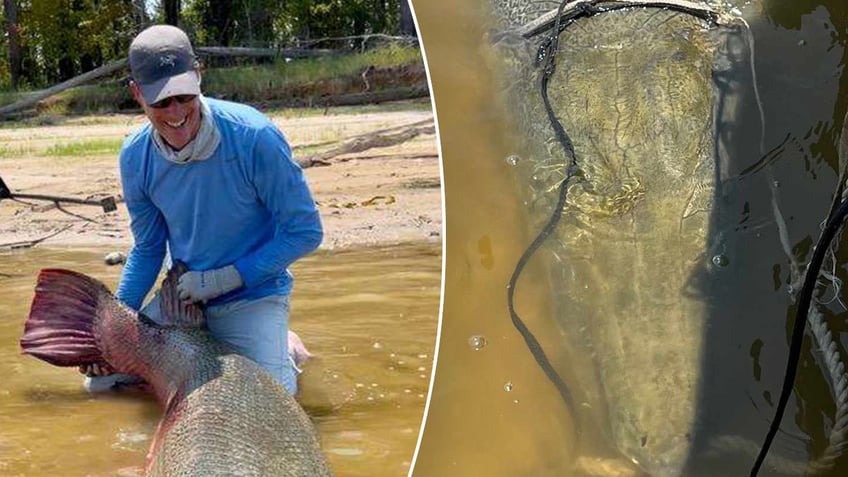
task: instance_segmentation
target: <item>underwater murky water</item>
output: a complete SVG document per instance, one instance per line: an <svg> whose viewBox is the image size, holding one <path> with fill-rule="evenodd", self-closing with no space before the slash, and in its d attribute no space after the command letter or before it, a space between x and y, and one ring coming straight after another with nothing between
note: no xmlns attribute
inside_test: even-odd
<svg viewBox="0 0 848 477"><path fill-rule="evenodd" d="M848 40L848 4L838 1L753 1L720 3L746 18L751 36L739 36L734 67L715 104L724 121L716 139L721 145L716 166L721 183L710 224L710 250L692 259L712 261L698 285L707 310L691 319L702 320L702 336L680 336L681 341L697 341L703 349L696 369L677 369L668 361L667 376L692 373L698 377L691 454L682 476L747 475L771 421L784 374L789 336L794 319L797 272L809 259L836 186L838 165L837 147L848 102L848 75L843 74ZM432 77L442 145L446 207L446 275L442 334L432 400L413 476L638 475L638 470L613 446L608 421L629 412L625 409L608 409L604 398L579 399L577 414L571 413L530 353L507 313L506 285L519 257L550 214L534 210L521 190L520 164L528 158L519 153L514 120L520 112L505 106L493 74L485 5L476 0L463 2L413 1ZM519 281L516 308L565 382L579 395L582 387L604 387L593 366L616 351L576 345L574 320L569 321L550 269L571 270L545 246L534 257ZM803 475L808 463L822 456L835 423L834 386L824 368L822 355L808 333L793 397L762 476ZM831 293L821 297L823 314L836 339L835 347L845 361L845 308ZM636 394L625 397L648 408L670 409L676 396L643 396ZM848 472L848 458L843 455L828 463L819 475L842 475ZM639 355L619 365L618 374L639 381ZM587 298L601 307L629 296L596 294ZM574 422L584 414L601 417L598 425L578 429ZM610 289L631 270L602 276ZM843 246L836 275L845 279L845 251ZM641 436L643 447L654 442L654 435ZM611 83L613 79L598 75L598 84ZM677 296L656 298L671 304ZM552 140L547 146L552 151L561 146ZM625 81L639 82L638 74Z"/></svg>
<svg viewBox="0 0 848 477"><path fill-rule="evenodd" d="M406 245L394 247L319 253L299 261L293 269L296 279L292 302L291 327L301 335L314 357L301 377L300 401L317 425L324 450L337 476L401 476L407 474L420 427L430 378L438 315L441 261L438 245ZM161 412L151 396L119 392L93 396L83 391L81 376L75 369L58 368L20 354L18 342L29 306L38 269L48 267L68 268L92 275L114 289L121 269L102 265L103 250L76 251L52 249L37 249L0 255L0 476L97 476L142 475L145 456Z"/></svg>

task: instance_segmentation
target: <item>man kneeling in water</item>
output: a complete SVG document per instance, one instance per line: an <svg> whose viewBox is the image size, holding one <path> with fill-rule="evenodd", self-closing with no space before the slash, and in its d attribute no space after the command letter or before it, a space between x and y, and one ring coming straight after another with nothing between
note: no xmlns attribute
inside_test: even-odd
<svg viewBox="0 0 848 477"><path fill-rule="evenodd" d="M133 41L129 49L130 91L150 122L125 140L120 153L121 180L134 240L116 294L128 306L138 310L158 276L167 248L173 257L186 263L190 271L181 276L178 287L181 300L206 303L207 328L215 338L262 366L293 394L297 389L294 361L309 354L303 349L289 358L287 334L292 277L287 269L294 261L318 248L323 236L319 214L301 169L294 160L285 137L267 117L249 106L202 97L200 89L200 74L191 43L182 29L161 24L142 31ZM81 370L88 375L87 388L93 391L107 389L123 381L107 367L94 365ZM156 321L159 317L156 297L141 311Z"/></svg>

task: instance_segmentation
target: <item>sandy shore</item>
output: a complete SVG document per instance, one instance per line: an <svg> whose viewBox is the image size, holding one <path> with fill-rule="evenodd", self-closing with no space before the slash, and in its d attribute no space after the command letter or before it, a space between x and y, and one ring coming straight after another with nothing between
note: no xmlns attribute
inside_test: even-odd
<svg viewBox="0 0 848 477"><path fill-rule="evenodd" d="M70 247L105 247L126 252L132 244L127 212L122 202L116 155L112 152L57 155L57 148L80 143L93 151L97 143L114 143L144 123L144 116L100 116L70 119L58 125L0 129L0 176L13 193L42 194L98 199L110 195L118 199L118 210L109 214L94 206L63 204L58 208L51 202L0 200L0 250L33 246ZM435 135L426 133L399 145L372 149L333 158L330 165L304 169L322 215L325 231L324 249L381 245L406 242L441 242L442 220L440 171ZM386 128L419 122L433 117L429 111L409 111L342 113L297 117L273 116L299 157L331 149L346 140Z"/></svg>

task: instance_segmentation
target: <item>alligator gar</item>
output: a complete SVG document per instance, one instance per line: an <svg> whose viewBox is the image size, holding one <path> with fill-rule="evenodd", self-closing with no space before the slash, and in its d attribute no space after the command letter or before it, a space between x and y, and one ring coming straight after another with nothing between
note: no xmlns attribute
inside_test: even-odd
<svg viewBox="0 0 848 477"><path fill-rule="evenodd" d="M72 271L46 268L40 272L30 312L20 344L24 352L58 366L73 366L104 363L121 372L139 376L149 384L165 410L148 453L147 472L149 476L327 476L331 474L320 448L316 432L309 418L292 396L258 365L214 340L204 327L204 315L198 306L180 304L175 288L178 275L186 269L182 265L171 270L162 285L160 305L168 326L162 326L126 307L99 281Z"/></svg>
<svg viewBox="0 0 848 477"><path fill-rule="evenodd" d="M595 407L604 407L605 422L600 424L616 449L654 477L680 476L687 462L698 421L697 407L708 301L697 279L724 265L722 256L711 250L714 241L710 236L713 202L718 173L714 132L715 87L713 73L722 38L710 17L663 9L635 8L578 16L595 2L574 2L563 10L575 19L561 22L554 72L547 78L547 91L552 111L572 141L578 171L567 183L567 199L559 211L560 190L572 158L555 132L540 93L542 68L534 68L534 59L546 59L538 46L551 31L531 38L533 21L561 4L557 2L496 1L493 11L497 25L492 55L519 138L515 167L532 216L540 229L553 213L562 217L535 259L548 262L556 316L572 346L591 356L597 383L582 383L573 390Z"/></svg>

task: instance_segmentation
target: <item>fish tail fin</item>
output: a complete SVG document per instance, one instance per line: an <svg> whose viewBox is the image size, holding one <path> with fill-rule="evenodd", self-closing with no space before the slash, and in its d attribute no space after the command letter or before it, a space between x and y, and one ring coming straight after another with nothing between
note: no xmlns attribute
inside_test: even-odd
<svg viewBox="0 0 848 477"><path fill-rule="evenodd" d="M205 316L203 310L199 305L191 303L186 303L179 298L177 290L177 284L180 276L189 270L183 261L175 260L162 283L160 290L159 304L160 308L160 313L164 318L165 323L176 326L191 327L205 327Z"/></svg>
<svg viewBox="0 0 848 477"><path fill-rule="evenodd" d="M114 299L108 289L100 282L80 273L59 269L43 269L39 275L31 308L20 343L23 352L57 366L72 366L105 362L93 331L101 303L107 299Z"/></svg>

